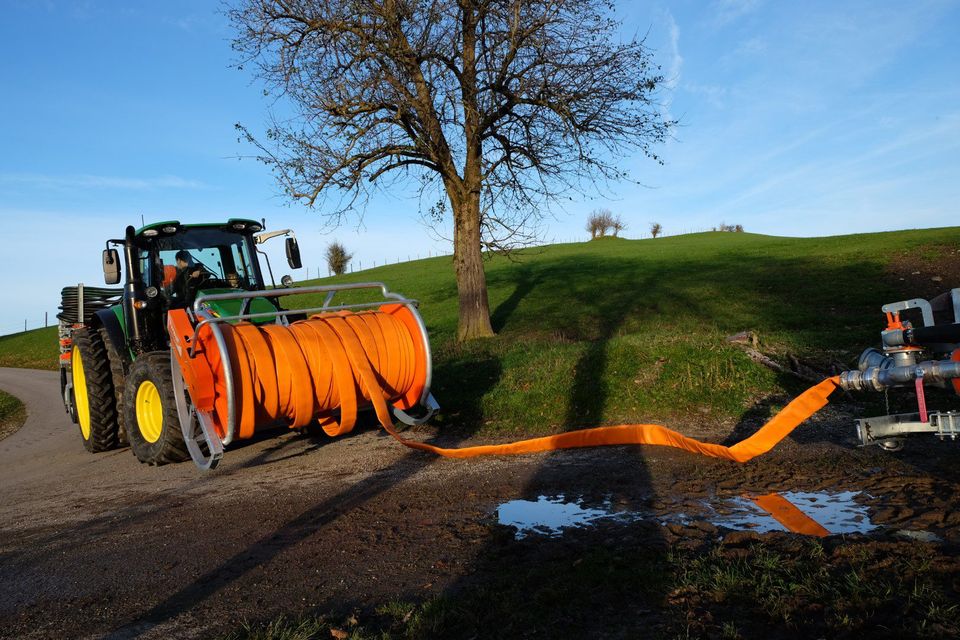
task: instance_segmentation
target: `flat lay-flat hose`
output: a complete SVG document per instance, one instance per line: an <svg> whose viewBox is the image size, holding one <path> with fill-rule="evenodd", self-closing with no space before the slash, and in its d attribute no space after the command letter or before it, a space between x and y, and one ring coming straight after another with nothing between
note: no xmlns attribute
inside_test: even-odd
<svg viewBox="0 0 960 640"><path fill-rule="evenodd" d="M407 410L417 405L426 383L428 353L412 313L401 304L388 304L375 311L325 313L289 325L221 324L221 328L233 367L239 438L251 438L256 426L285 420L291 427L304 427L316 419L328 435L335 436L350 432L355 423L358 409L371 403L384 430L407 447L453 458L526 453L570 448L636 444L669 446L711 457L745 462L770 450L796 427L828 403L828 396L837 388L839 377L828 378L801 394L754 434L731 447L695 440L657 424L633 424L592 428L503 444L445 448L403 438L394 430L389 404ZM214 373L214 405L218 426L226 423L227 405L220 358L208 331L200 331L201 350Z"/></svg>

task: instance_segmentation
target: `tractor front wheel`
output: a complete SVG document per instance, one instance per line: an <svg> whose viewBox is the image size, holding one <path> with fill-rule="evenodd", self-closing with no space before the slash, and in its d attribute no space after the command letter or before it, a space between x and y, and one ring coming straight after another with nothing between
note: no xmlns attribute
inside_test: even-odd
<svg viewBox="0 0 960 640"><path fill-rule="evenodd" d="M114 390L106 348L98 332L87 329L80 329L75 332L71 360L73 387L73 403L85 448L93 454L118 447L118 424Z"/></svg>
<svg viewBox="0 0 960 640"><path fill-rule="evenodd" d="M124 394L124 423L127 428L127 436L132 450L139 461L153 465L159 465L186 460L189 456L180 426L171 371L170 353L166 351L143 354L133 363L126 377Z"/></svg>

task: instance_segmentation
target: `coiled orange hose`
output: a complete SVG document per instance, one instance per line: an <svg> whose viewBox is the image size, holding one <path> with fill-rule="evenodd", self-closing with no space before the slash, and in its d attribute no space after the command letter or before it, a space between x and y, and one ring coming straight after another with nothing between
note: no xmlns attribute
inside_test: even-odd
<svg viewBox="0 0 960 640"><path fill-rule="evenodd" d="M375 311L326 313L284 327L276 325L259 326L247 323L221 325L234 373L239 438L251 438L256 426L284 422L292 427L304 427L316 418L326 433L334 437L352 431L359 408L372 405L383 428L405 446L452 458L527 453L560 449L612 445L643 444L669 446L712 457L745 462L770 450L796 427L828 403L828 397L837 387L839 377L828 378L804 392L749 438L729 447L695 440L657 424L633 424L586 429L504 444L448 448L403 439L394 429L389 403L407 411L418 403L426 382L427 350L413 314L401 304L388 304ZM214 390L212 403L222 437L227 414L226 392L222 372L223 364L209 330L200 331L198 353L211 370ZM203 393L201 380L211 378L184 371L195 404L194 390ZM182 366L193 362L181 357Z"/></svg>

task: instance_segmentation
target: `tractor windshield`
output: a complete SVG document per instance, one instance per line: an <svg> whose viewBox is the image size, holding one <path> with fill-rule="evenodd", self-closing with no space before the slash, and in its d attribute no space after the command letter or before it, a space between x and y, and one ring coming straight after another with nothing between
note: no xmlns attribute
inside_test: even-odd
<svg viewBox="0 0 960 640"><path fill-rule="evenodd" d="M251 242L247 236L215 228L187 228L182 232L170 236L151 238L146 246L140 250L141 270L145 283L162 289L169 298L184 300L191 297L200 289L232 288L237 289L259 289L259 274L256 268L255 259L251 254Z"/></svg>

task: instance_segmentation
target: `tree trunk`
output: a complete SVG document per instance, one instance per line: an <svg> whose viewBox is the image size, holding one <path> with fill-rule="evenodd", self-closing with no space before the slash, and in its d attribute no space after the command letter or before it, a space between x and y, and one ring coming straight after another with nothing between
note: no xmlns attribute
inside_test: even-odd
<svg viewBox="0 0 960 640"><path fill-rule="evenodd" d="M481 250L479 198L479 194L472 194L462 199L458 198L452 202L454 213L454 259L459 299L459 315L457 336L458 342L477 338L492 337L494 333L491 324L485 275Z"/></svg>

